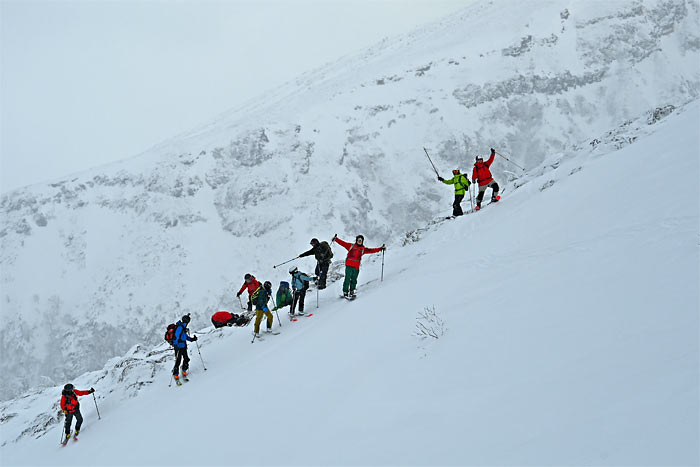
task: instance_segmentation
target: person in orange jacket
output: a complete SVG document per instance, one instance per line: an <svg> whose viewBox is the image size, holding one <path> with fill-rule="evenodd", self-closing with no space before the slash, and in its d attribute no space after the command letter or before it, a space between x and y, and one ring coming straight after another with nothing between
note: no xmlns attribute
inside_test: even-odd
<svg viewBox="0 0 700 467"><path fill-rule="evenodd" d="M83 422L83 418L79 408L80 405L77 396L84 396L95 392L94 388L90 388L89 390L78 390L74 388L74 384L65 384L62 394L60 405L64 415L65 415L65 436L64 445L71 435L71 428L73 417L76 419L75 436L77 437Z"/></svg>
<svg viewBox="0 0 700 467"><path fill-rule="evenodd" d="M247 273L244 277L244 282L237 294L237 297L240 297L244 290L248 290L249 297L247 305L247 310L252 312L252 307L251 296L261 285L252 274Z"/></svg>
<svg viewBox="0 0 700 467"><path fill-rule="evenodd" d="M377 253L386 249L385 244L377 248L368 248L364 246L364 235L358 235L354 244L338 239L337 234L331 239L349 251L345 263L345 279L343 285L343 293L345 297L355 297L355 290L362 256L365 254Z"/></svg>
<svg viewBox="0 0 700 467"><path fill-rule="evenodd" d="M475 184L478 180L479 192L476 198L476 208L477 210L481 209L481 205L486 189L490 187L492 190L491 202L496 202L500 200L499 191L499 186L495 181L490 171L490 167L494 160L495 156L495 149L491 148L491 154L489 159L485 163L482 156L476 156L476 161L473 168L472 179Z"/></svg>

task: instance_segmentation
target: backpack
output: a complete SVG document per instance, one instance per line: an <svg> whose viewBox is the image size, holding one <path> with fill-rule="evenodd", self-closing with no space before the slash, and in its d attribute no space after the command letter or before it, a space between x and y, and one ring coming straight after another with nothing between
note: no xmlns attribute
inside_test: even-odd
<svg viewBox="0 0 700 467"><path fill-rule="evenodd" d="M166 342L167 342L172 346L174 342L175 336L175 332L177 328L177 324L173 323L168 325L165 334L164 338Z"/></svg>
<svg viewBox="0 0 700 467"><path fill-rule="evenodd" d="M323 241L324 242L321 242L322 249L324 250L325 256L323 260L324 261L330 261L333 257L333 252L331 248L327 242Z"/></svg>
<svg viewBox="0 0 700 467"><path fill-rule="evenodd" d="M276 294L277 300L277 307L283 307L291 304L291 293L289 283L285 281L281 281L278 289Z"/></svg>

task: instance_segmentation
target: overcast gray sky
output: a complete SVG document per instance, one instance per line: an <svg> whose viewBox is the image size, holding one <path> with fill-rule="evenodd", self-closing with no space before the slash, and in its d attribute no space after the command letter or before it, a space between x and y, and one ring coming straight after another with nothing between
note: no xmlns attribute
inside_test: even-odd
<svg viewBox="0 0 700 467"><path fill-rule="evenodd" d="M0 191L4 192L21 186L51 180L140 153L159 142L208 121L220 113L302 73L391 36L447 15L473 0L244 0L232 1L64 1L0 0L1 35L0 92L1 125Z"/></svg>

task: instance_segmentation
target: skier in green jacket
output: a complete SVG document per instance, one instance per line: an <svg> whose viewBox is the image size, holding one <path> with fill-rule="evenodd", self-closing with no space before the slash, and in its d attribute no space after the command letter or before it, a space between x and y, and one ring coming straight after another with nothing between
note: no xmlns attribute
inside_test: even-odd
<svg viewBox="0 0 700 467"><path fill-rule="evenodd" d="M455 199L453 205L453 216L459 216L463 215L461 204L467 190L469 189L470 183L468 178L461 174L459 169L453 169L453 178L446 180L438 175L438 180L449 185L454 185L455 195Z"/></svg>

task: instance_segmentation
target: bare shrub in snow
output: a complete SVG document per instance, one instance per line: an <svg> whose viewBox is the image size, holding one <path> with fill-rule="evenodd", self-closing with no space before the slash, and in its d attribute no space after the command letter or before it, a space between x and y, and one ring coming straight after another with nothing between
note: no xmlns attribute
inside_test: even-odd
<svg viewBox="0 0 700 467"><path fill-rule="evenodd" d="M434 305L431 307L425 307L423 311L419 312L416 321L416 330L414 335L421 339L433 338L438 339L445 334L446 330L445 322L437 312Z"/></svg>

